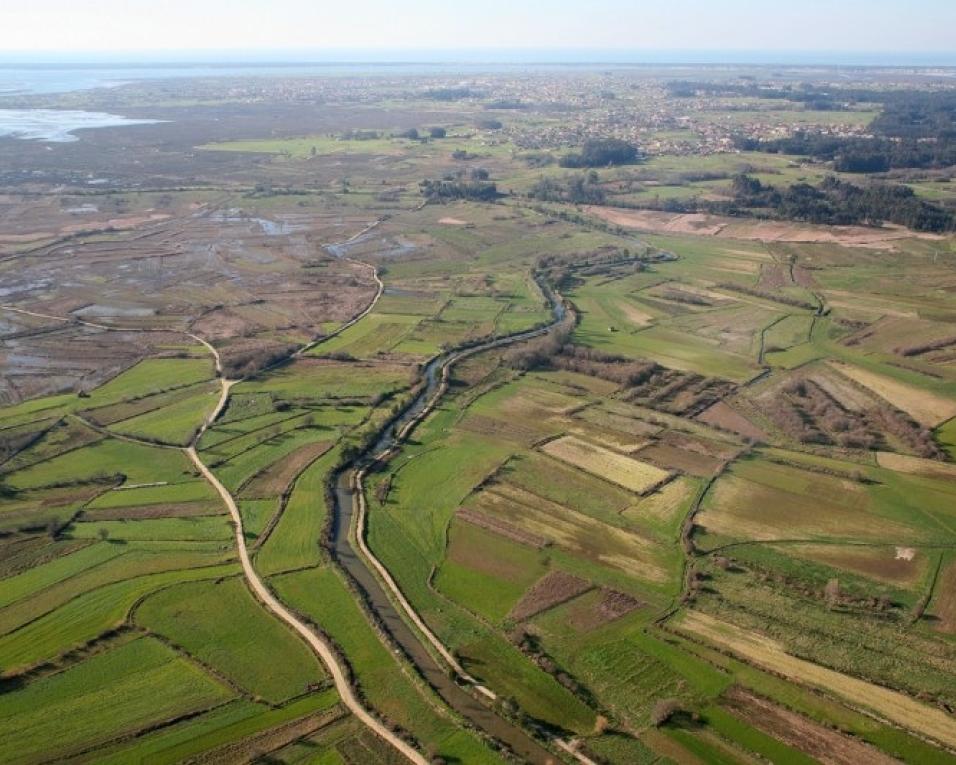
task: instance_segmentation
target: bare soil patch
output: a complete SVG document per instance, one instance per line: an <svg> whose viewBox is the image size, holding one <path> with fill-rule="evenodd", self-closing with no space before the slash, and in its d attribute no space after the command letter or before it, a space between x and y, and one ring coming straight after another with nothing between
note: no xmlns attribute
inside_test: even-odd
<svg viewBox="0 0 956 765"><path fill-rule="evenodd" d="M861 763L871 763L875 765L892 765L897 761L865 743L818 724L804 717L740 688L734 687L727 692L724 697L728 707L749 723L773 737L809 755L824 765L857 765Z"/></svg>
<svg viewBox="0 0 956 765"><path fill-rule="evenodd" d="M258 473L241 489L240 494L241 498L270 498L282 494L293 480L310 464L328 451L333 446L332 442L322 441L307 444L287 455Z"/></svg>
<svg viewBox="0 0 956 765"><path fill-rule="evenodd" d="M591 589L593 585L585 580L562 571L551 571L530 587L511 611L510 617L518 621L522 621L562 603L566 602Z"/></svg>
<svg viewBox="0 0 956 765"><path fill-rule="evenodd" d="M585 603L576 604L570 610L568 620L572 627L581 632L589 632L622 617L645 604L630 595L608 588L601 588L597 598Z"/></svg>
<svg viewBox="0 0 956 765"><path fill-rule="evenodd" d="M706 424L758 441L767 441L768 435L725 401L718 401L700 414L695 418Z"/></svg>
<svg viewBox="0 0 956 765"><path fill-rule="evenodd" d="M484 436L511 441L525 445L529 445L541 439L545 431L532 425L513 420L500 419L479 414L469 413L460 421L460 427L469 432ZM539 426L544 424L539 421Z"/></svg>
<svg viewBox="0 0 956 765"><path fill-rule="evenodd" d="M662 443L658 443L640 450L634 455L666 470L674 470L699 477L706 477L714 474L723 464L723 460Z"/></svg>
<svg viewBox="0 0 956 765"><path fill-rule="evenodd" d="M221 503L211 502L190 502L186 503L170 503L135 506L131 507L97 508L84 510L82 517L84 521L131 520L138 520L171 517L187 517L217 515L223 512Z"/></svg>

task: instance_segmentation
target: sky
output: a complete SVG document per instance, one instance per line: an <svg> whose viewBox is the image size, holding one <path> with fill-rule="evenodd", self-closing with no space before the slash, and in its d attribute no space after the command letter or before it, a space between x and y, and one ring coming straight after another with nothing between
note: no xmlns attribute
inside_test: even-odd
<svg viewBox="0 0 956 765"><path fill-rule="evenodd" d="M0 0L0 53L41 57L48 52L124 52L263 51L329 52L337 50L393 52L440 49L452 53L478 49L511 49L615 51L620 52L701 50L720 52L760 51L956 53L956 0L653 0L406 0L334 0L30 0Z"/></svg>

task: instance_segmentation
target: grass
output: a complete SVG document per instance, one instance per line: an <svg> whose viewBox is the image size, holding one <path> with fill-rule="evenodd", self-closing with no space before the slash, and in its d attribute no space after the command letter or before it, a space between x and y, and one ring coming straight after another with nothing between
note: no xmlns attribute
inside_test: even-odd
<svg viewBox="0 0 956 765"><path fill-rule="evenodd" d="M309 687L322 681L325 674L307 645L264 610L238 577L223 580L195 582L169 587L146 598L136 609L135 622L168 639L206 664L211 666L249 693L272 704L279 704L306 692Z"/></svg>
<svg viewBox="0 0 956 765"><path fill-rule="evenodd" d="M449 534L448 558L439 566L434 585L444 594L488 620L500 623L525 592L545 571L542 561L542 554L534 549L508 540L471 524L459 521L452 523Z"/></svg>
<svg viewBox="0 0 956 765"><path fill-rule="evenodd" d="M577 605L573 601L536 617L533 623L544 648L556 661L600 698L615 716L633 729L641 729L648 724L655 701L664 698L676 698L686 707L705 704L720 694L732 682L729 676L642 630L651 613L644 607L619 619L593 629L581 630L573 625L570 617Z"/></svg>
<svg viewBox="0 0 956 765"><path fill-rule="evenodd" d="M131 742L126 742L96 751L96 761L102 765L123 765L131 761L147 762L151 765L172 765L229 743L278 726L301 717L330 709L339 699L333 689L312 694L278 708L272 708L243 699L237 699L196 717L142 736Z"/></svg>
<svg viewBox="0 0 956 765"><path fill-rule="evenodd" d="M181 569L199 568L216 564L231 557L230 545L219 542L148 542L103 543L119 549L119 554L100 563L61 579L34 593L28 598L21 599L3 609L2 632L11 634L54 610L69 604L74 599L118 582Z"/></svg>
<svg viewBox="0 0 956 765"><path fill-rule="evenodd" d="M219 398L219 386L208 386L197 390L194 395L153 411L118 422L110 426L113 431L143 439L184 446L188 444L196 432L215 407Z"/></svg>
<svg viewBox="0 0 956 765"><path fill-rule="evenodd" d="M915 731L949 746L956 742L956 723L945 713L897 692L849 676L787 654L780 645L769 639L743 630L704 614L692 612L683 615L677 623L682 630L722 646L768 670L809 685L820 687L855 704L869 708L906 729Z"/></svg>
<svg viewBox="0 0 956 765"><path fill-rule="evenodd" d="M87 401L87 406L99 406L103 404L156 393L175 388L188 386L214 377L214 366L208 358L188 359L145 359L94 390Z"/></svg>
<svg viewBox="0 0 956 765"><path fill-rule="evenodd" d="M704 592L698 600L698 609L733 623L741 629L770 636L790 653L845 673L912 694L926 693L943 700L956 698L956 684L952 680L956 657L953 647L928 630L911 630L905 642L898 639L899 632L907 623L918 596L929 589L931 575L915 590L902 596L892 586L870 583L839 570L819 568L815 564L793 563L779 555L756 555L745 549L738 559L746 571L731 573L713 571L710 589L719 594L719 599ZM837 579L844 599L840 606L828 607L823 592L829 579ZM762 572L785 576L800 585L770 585L762 581ZM890 605L879 611L865 606L869 599L887 595Z"/></svg>
<svg viewBox="0 0 956 765"><path fill-rule="evenodd" d="M778 741L750 725L720 706L713 706L706 709L703 714L703 722L725 738L736 743L771 762L783 765L813 765L817 760L792 747Z"/></svg>
<svg viewBox="0 0 956 765"><path fill-rule="evenodd" d="M14 576L0 579L0 609L36 592L88 569L95 567L126 552L121 546L103 543L82 547L72 553L56 557L46 563L35 566Z"/></svg>
<svg viewBox="0 0 956 765"><path fill-rule="evenodd" d="M573 336L576 343L606 352L631 358L651 359L671 368L738 381L748 380L758 373L753 358L727 347L721 341L702 336L699 331L690 331L661 316L661 308L654 304L648 305L646 301L635 302L634 291L662 279L658 274L638 274L608 285L602 277L591 278L567 293L579 309L580 319ZM660 270L671 269L670 264L660 266Z"/></svg>
<svg viewBox="0 0 956 765"><path fill-rule="evenodd" d="M197 579L210 579L235 573L235 566L225 565L177 571L171 571L134 578L109 584L77 596L58 608L39 617L17 630L0 637L0 663L7 671L31 666L58 656L124 624L131 608L145 595L170 584Z"/></svg>
<svg viewBox="0 0 956 765"><path fill-rule="evenodd" d="M106 521L91 521L79 522L71 525L66 533L73 538L96 538L105 533L108 539L117 542L136 540L228 541L233 534L226 516L222 515L177 518L165 518L134 520Z"/></svg>
<svg viewBox="0 0 956 765"><path fill-rule="evenodd" d="M205 480L201 480L181 482L158 486L148 486L136 488L122 488L101 494L88 504L89 509L106 509L122 507L136 507L163 504L185 503L212 500L218 500L218 496Z"/></svg>
<svg viewBox="0 0 956 765"><path fill-rule="evenodd" d="M439 710L437 699L414 682L374 632L355 602L354 597L333 569L326 567L282 575L273 580L281 597L314 619L345 653L361 690L373 707L449 760L472 763L501 763L502 759L470 731L462 730L447 712Z"/></svg>
<svg viewBox="0 0 956 765"><path fill-rule="evenodd" d="M273 435L264 434L250 447L218 461L214 450L204 452L204 456L211 462L218 477L235 494L251 479L275 465L281 460L291 454L318 441L329 441L329 431L311 428L300 428L286 431Z"/></svg>
<svg viewBox="0 0 956 765"><path fill-rule="evenodd" d="M379 309L335 337L320 344L310 351L310 355L324 357L345 353L356 358L365 359L371 358L391 350L400 343L413 332L423 317L411 314L383 313Z"/></svg>
<svg viewBox="0 0 956 765"><path fill-rule="evenodd" d="M322 559L320 541L328 513L326 502L325 486L330 472L338 463L341 453L338 448L334 448L312 463L298 478L281 517L274 529L257 553L255 559L256 568L266 576L283 571L318 565Z"/></svg>
<svg viewBox="0 0 956 765"><path fill-rule="evenodd" d="M872 744L896 758L913 765L924 763L940 765L950 762L951 756L892 725L880 722L827 696L740 661L696 642L692 643L675 637L683 649L733 673L736 682L762 696L795 711L824 726L834 728Z"/></svg>
<svg viewBox="0 0 956 765"><path fill-rule="evenodd" d="M841 373L870 389L898 408L909 414L918 422L929 427L933 427L956 416L956 401L881 374L857 367L842 364L836 367Z"/></svg>
<svg viewBox="0 0 956 765"><path fill-rule="evenodd" d="M161 482L178 482L189 476L192 470L185 456L179 452L132 443L113 438L109 438L12 473L7 480L10 486L17 489L24 489L125 476L125 483L134 484Z"/></svg>
<svg viewBox="0 0 956 765"><path fill-rule="evenodd" d="M363 365L359 367L352 364L309 360L295 363L274 371L264 378L242 383L235 388L236 393L262 393L286 399L351 398L369 397L402 388L407 379L407 372L399 367L390 365Z"/></svg>
<svg viewBox="0 0 956 765"><path fill-rule="evenodd" d="M954 489L951 482L931 477L906 475L883 469L868 468L864 471L875 483L861 484L817 471L752 458L738 461L707 496L698 523L708 531L738 539L792 539L870 542L896 545L929 543L951 538L956 530L953 514ZM825 505L817 501L821 495L829 499Z"/></svg>
<svg viewBox="0 0 956 765"><path fill-rule="evenodd" d="M757 405L790 372L841 376L822 361L838 362L874 391L936 428L937 441L956 458L956 419L948 420L956 383L952 362L897 349L946 335L953 320L950 267L937 242L899 241L884 249L672 235L643 240L679 256L636 273L578 274L568 293L582 316L573 339L586 346L740 384L729 402L767 433L766 442L802 451L758 447L733 462L706 494L694 539L701 550L727 543L740 571L725 572L703 555L694 564L708 576L688 617L695 641L656 627L654 619L678 597L684 568L679 529L714 463L639 498L678 458L744 449L743 442L695 421L627 404L629 387L572 372L518 373L487 353L460 369L448 395L384 472L369 477L369 542L428 624L474 674L529 715L585 738L588 750L615 763L650 763L662 755L685 761L806 763L808 759L731 711L720 696L733 682L912 763L941 763L950 757L902 730L850 709L872 703L927 739L952 734L952 721L930 703L909 708L919 690L956 704L947 586L954 575L947 554L928 619L902 624L929 586L939 555L928 546L956 543L953 480L917 464L785 441ZM9 673L58 662L4 697L31 738L44 736L96 762L182 762L333 706L335 693L307 691L306 682L325 682L313 656L253 600L238 577L230 531L218 499L178 453L98 437L71 417L7 465L3 481L21 492L2 501L0 555L0 665ZM203 456L238 496L250 543L267 527L301 449L347 439L378 421L390 403L369 411L376 396L405 391L413 362L469 337L523 329L547 317L528 270L542 254L577 256L610 247L642 248L642 241L545 218L518 206L457 203L411 211L416 194L412 183L375 235L412 244L414 255L390 256L382 271L390 289L367 318L304 358L235 386L227 412L203 437ZM328 517L324 484L341 451L336 448L300 474L282 516L255 554L255 565L288 604L315 621L341 648L369 705L447 761L490 763L503 759L447 709L379 636L318 543ZM149 358L91 392L90 397L53 396L0 410L0 429L19 438L75 411L117 431L182 445L215 400L212 366L202 348L183 346L197 358ZM233 142L208 148L272 153L287 172L312 174L310 154L335 155L352 179L369 155L389 154L393 172L446 170L453 148L483 151L471 140L350 142L308 137ZM722 192L728 180L684 182L681 172L732 172L748 161L776 186L821 177L823 169L789 167L789 156L716 155L655 158L625 171L647 186L627 195L630 202ZM330 204L336 228L384 214L375 175L346 194L282 194L242 201L267 215L315 214ZM543 573L564 570L593 584L595 589L523 623L553 666L516 648L510 609ZM350 718L269 755L285 762L385 761L388 756ZM790 261L814 286L781 286L780 296L821 295L830 312L816 318L784 303L717 286L762 287L770 268ZM540 551L454 518L458 506L473 508L551 541ZM516 170L504 144L482 156L503 187L525 188L538 177L565 169ZM893 605L877 615L854 603L828 610L818 594L833 577L852 599L886 595ZM668 696L701 718L648 730L654 701ZM294 339L283 318L255 304L235 307L277 341ZM609 622L599 619L604 586L635 597L638 607ZM56 544L18 528L68 518L87 507ZM787 120L864 119L799 112L733 115ZM576 447L561 461L534 446L547 437L564 437L549 448ZM130 489L75 483L122 473ZM144 659L105 660L140 643L152 645ZM123 629L131 619L177 647ZM596 710L609 717L610 730L640 734L595 733ZM578 697L555 679L564 671L586 690ZM910 566L896 559L900 544L917 548ZM380 251L377 240L353 247L356 258ZM387 502L374 497L386 474L392 480ZM90 656L63 654L97 639ZM703 298L700 304L674 299L675 290ZM764 379L759 357L761 338L770 370ZM468 227L441 224L443 216L464 220ZM858 471L869 483L838 476Z"/></svg>
<svg viewBox="0 0 956 765"><path fill-rule="evenodd" d="M133 734L153 724L224 702L233 695L230 689L211 677L194 664L154 639L140 638L90 658L66 671L34 681L14 694L5 694L3 719L0 723L0 759L9 763L41 762L67 755L125 734Z"/></svg>

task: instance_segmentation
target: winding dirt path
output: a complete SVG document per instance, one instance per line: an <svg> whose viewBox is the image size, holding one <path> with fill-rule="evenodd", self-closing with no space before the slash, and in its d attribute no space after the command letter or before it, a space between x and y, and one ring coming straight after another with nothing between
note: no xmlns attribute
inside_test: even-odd
<svg viewBox="0 0 956 765"><path fill-rule="evenodd" d="M287 624L305 640L327 668L343 704L366 726L416 765L428 765L428 760L369 713L355 695L346 672L340 664L330 645L279 601L262 581L253 566L245 540L242 519L233 496L201 459L196 450L195 444L211 422L215 421L227 402L230 389L237 381L223 379L220 403L210 416L192 444L184 451L209 484L214 487L227 507L234 523L236 544L244 575L251 589L266 608Z"/></svg>

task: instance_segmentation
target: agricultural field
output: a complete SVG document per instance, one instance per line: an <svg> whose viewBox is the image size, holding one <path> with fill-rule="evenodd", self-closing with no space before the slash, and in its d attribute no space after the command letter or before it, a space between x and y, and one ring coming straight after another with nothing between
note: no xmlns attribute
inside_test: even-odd
<svg viewBox="0 0 956 765"><path fill-rule="evenodd" d="M946 217L954 214L949 165L857 172L802 140L871 141L907 108L946 109L953 85L937 71L688 68L356 75L156 80L1 103L143 115L156 123L85 131L63 144L0 139L0 763L161 763L655 765L956 763L956 243ZM894 212L838 225L795 213L794 196L842 186L913 189L897 206L923 215L900 223ZM636 148L627 162L586 160L611 138ZM789 205L744 204L744 191L770 187Z"/></svg>

